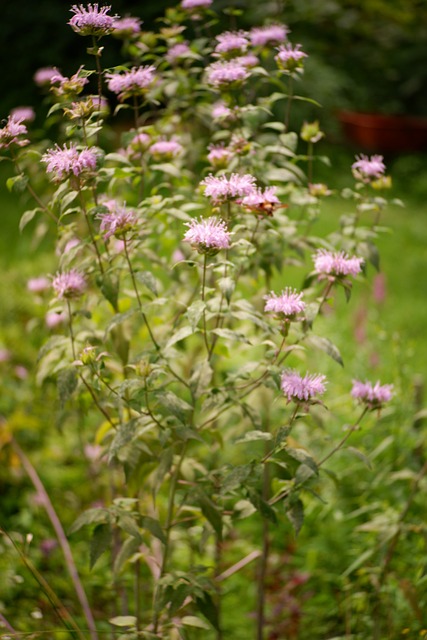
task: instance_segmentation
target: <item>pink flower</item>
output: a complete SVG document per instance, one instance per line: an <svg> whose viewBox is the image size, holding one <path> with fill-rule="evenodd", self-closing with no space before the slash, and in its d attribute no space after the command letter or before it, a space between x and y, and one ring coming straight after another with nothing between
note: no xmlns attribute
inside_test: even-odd
<svg viewBox="0 0 427 640"><path fill-rule="evenodd" d="M323 277L328 276L339 277L351 275L351 276L355 276L360 273L364 261L363 258L354 257L349 257L343 252L333 252L321 249L320 248L313 258L316 273Z"/></svg>
<svg viewBox="0 0 427 640"><path fill-rule="evenodd" d="M91 172L96 169L97 161L97 153L95 149L91 148L85 148L80 151L71 142L69 148L65 143L62 149L57 145L52 149L49 150L42 156L41 161L46 163L46 172L54 174L54 179L59 180L72 176L79 176L87 172Z"/></svg>
<svg viewBox="0 0 427 640"><path fill-rule="evenodd" d="M128 16L122 18L114 19L113 26L113 36L120 38L128 38L135 34L139 34L141 30L141 26L142 22L139 18Z"/></svg>
<svg viewBox="0 0 427 640"><path fill-rule="evenodd" d="M182 42L174 45L169 48L165 56L167 61L172 64L187 57L191 54L191 50L189 46L186 42Z"/></svg>
<svg viewBox="0 0 427 640"><path fill-rule="evenodd" d="M149 88L156 82L155 67L151 65L135 67L122 73L107 73L106 76L109 90L117 94L120 100L122 101L133 95L137 96L145 94Z"/></svg>
<svg viewBox="0 0 427 640"><path fill-rule="evenodd" d="M247 68L251 68L256 66L259 65L259 61L258 57L253 54L245 54L247 55L239 56L235 59L236 63L237 63Z"/></svg>
<svg viewBox="0 0 427 640"><path fill-rule="evenodd" d="M35 113L33 108L29 106L30 107L24 106L20 106L22 107L17 107L11 110L10 115L15 121L24 122L32 122L35 118Z"/></svg>
<svg viewBox="0 0 427 640"><path fill-rule="evenodd" d="M10 115L7 120L6 124L0 131L0 149L8 149L10 146L15 145L19 147L25 146L29 144L29 140L22 137L27 134L27 129L22 119L17 119Z"/></svg>
<svg viewBox="0 0 427 640"><path fill-rule="evenodd" d="M80 94L85 86L88 82L88 79L80 75L82 68L81 66L76 73L69 78L63 76L58 70L51 78L52 91L58 96L61 96L69 94Z"/></svg>
<svg viewBox="0 0 427 640"><path fill-rule="evenodd" d="M294 319L296 315L304 311L306 305L304 301L302 300L303 294L291 289L289 286L280 295L276 295L273 291L264 297L266 301L264 311L287 317L289 320Z"/></svg>
<svg viewBox="0 0 427 640"><path fill-rule="evenodd" d="M50 288L51 284L48 278L41 276L43 277L30 278L27 283L27 288L29 292L36 293L40 293Z"/></svg>
<svg viewBox="0 0 427 640"><path fill-rule="evenodd" d="M52 329L63 323L67 320L66 314L63 312L48 312L45 317L45 322L47 327L51 329Z"/></svg>
<svg viewBox="0 0 427 640"><path fill-rule="evenodd" d="M77 33L81 35L91 35L99 37L113 32L115 19L119 17L108 16L111 6L98 7L98 3L93 4L89 3L86 8L82 5L73 5L70 10L75 14L68 23L73 29Z"/></svg>
<svg viewBox="0 0 427 640"><path fill-rule="evenodd" d="M227 229L225 222L216 217L211 217L207 219L193 220L186 225L189 227L184 236L184 241L190 242L200 253L209 253L216 252L221 249L227 249L230 245L230 234Z"/></svg>
<svg viewBox="0 0 427 640"><path fill-rule="evenodd" d="M212 4L212 0L182 0L181 5L182 8L191 10L194 9L206 8L210 6Z"/></svg>
<svg viewBox="0 0 427 640"><path fill-rule="evenodd" d="M276 195L277 188L274 186L268 187L263 190L259 188L250 193L239 202L242 206L250 210L258 213L262 215L272 215L275 209L287 205L282 205Z"/></svg>
<svg viewBox="0 0 427 640"><path fill-rule="evenodd" d="M216 36L217 44L214 50L216 54L239 53L243 53L247 50L249 43L246 32L241 30L234 32L228 31Z"/></svg>
<svg viewBox="0 0 427 640"><path fill-rule="evenodd" d="M251 44L256 47L264 47L268 44L278 44L285 41L290 30L283 24L272 24L264 26L252 28L249 35L250 36Z"/></svg>
<svg viewBox="0 0 427 640"><path fill-rule="evenodd" d="M65 298L67 299L81 296L82 295L87 285L85 278L81 273L74 269L67 272L58 273L52 282L52 286L58 298Z"/></svg>
<svg viewBox="0 0 427 640"><path fill-rule="evenodd" d="M363 383L363 382L357 380L353 380L353 387L351 393L352 397L366 404L371 409L378 409L385 403L390 401L393 396L393 385L380 385L378 380L374 386L368 382Z"/></svg>
<svg viewBox="0 0 427 640"><path fill-rule="evenodd" d="M303 63L303 59L308 55L302 51L300 43L294 46L288 42L286 45L281 45L278 50L278 54L274 57L280 68L285 71L292 72L297 70L301 70Z"/></svg>
<svg viewBox="0 0 427 640"><path fill-rule="evenodd" d="M149 151L151 154L159 159L171 159L177 156L182 153L183 149L182 145L178 142L174 140L159 140L153 144L149 147Z"/></svg>
<svg viewBox="0 0 427 640"><path fill-rule="evenodd" d="M355 177L357 179L367 182L380 178L384 173L386 168L383 160L383 156L378 155L374 155L369 158L368 156L361 154L360 156L356 156L356 162L352 166L352 170Z"/></svg>
<svg viewBox="0 0 427 640"><path fill-rule="evenodd" d="M109 213L100 213L95 217L101 221L100 227L100 231L104 233L104 239L106 240L112 236L119 236L124 234L135 226L137 221L135 212L126 208L125 206L119 206L113 200L113 203L103 203L109 209Z"/></svg>
<svg viewBox="0 0 427 640"><path fill-rule="evenodd" d="M232 159L233 155L231 151L223 145L209 145L209 152L207 158L210 164L216 168L224 168L229 162Z"/></svg>
<svg viewBox="0 0 427 640"><path fill-rule="evenodd" d="M288 369L282 373L281 380L281 388L284 394L287 398L289 402L294 401L298 403L302 402L309 403L316 395L321 395L325 392L326 376L319 374L307 374L303 377L295 370Z"/></svg>
<svg viewBox="0 0 427 640"><path fill-rule="evenodd" d="M233 110L226 106L224 102L218 101L213 105L212 112L212 116L214 119L223 120L228 119L232 120L236 118L235 113Z"/></svg>
<svg viewBox="0 0 427 640"><path fill-rule="evenodd" d="M33 77L35 84L39 86L43 86L50 85L52 77L56 76L58 73L57 69L52 67L45 67L38 69L35 73Z"/></svg>
<svg viewBox="0 0 427 640"><path fill-rule="evenodd" d="M241 175L233 172L228 179L225 175L217 177L210 174L200 184L205 187L204 196L211 198L214 204L218 204L232 198L243 197L252 193L255 189L255 177L249 174Z"/></svg>
<svg viewBox="0 0 427 640"><path fill-rule="evenodd" d="M247 79L250 75L246 67L232 59L228 61L218 61L210 65L206 69L206 83L216 88L235 83L240 83Z"/></svg>

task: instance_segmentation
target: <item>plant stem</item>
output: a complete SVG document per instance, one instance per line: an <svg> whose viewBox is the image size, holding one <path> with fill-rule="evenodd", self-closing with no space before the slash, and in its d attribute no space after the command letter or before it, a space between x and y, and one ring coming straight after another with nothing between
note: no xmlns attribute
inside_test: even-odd
<svg viewBox="0 0 427 640"><path fill-rule="evenodd" d="M26 187L27 190L40 207L57 225L58 219L53 213L42 201L34 190L29 182L27 182ZM23 173L19 166L16 156L11 152L12 157L17 173L19 174Z"/></svg>
<svg viewBox="0 0 427 640"><path fill-rule="evenodd" d="M18 632L13 628L5 617L0 612L0 621L4 627L9 631L7 632L14 634L18 634Z"/></svg>
<svg viewBox="0 0 427 640"><path fill-rule="evenodd" d="M211 347L209 346L207 333L206 310L204 307L203 312L203 330L204 340L208 356L209 361L213 350L214 343L213 341ZM204 257L202 275L201 298L203 304L205 301L205 290L206 282L207 260L207 255L205 252Z"/></svg>
<svg viewBox="0 0 427 640"><path fill-rule="evenodd" d="M343 447L354 431L358 429L361 421L367 412L368 412L369 408L365 406L359 418L356 423L352 425L340 442L317 464L318 468L319 468L330 458L339 450Z"/></svg>
<svg viewBox="0 0 427 640"><path fill-rule="evenodd" d="M262 522L262 551L258 568L257 591L256 628L256 640L263 640L264 636L265 618L266 581L270 543L269 530L269 523L267 518L263 517ZM270 495L270 471L268 463L264 462L263 468L262 487L262 499L267 503ZM265 443L265 460L270 454L270 444L267 440ZM265 419L265 432L269 434L269 416L267 412ZM266 410L268 413L268 405Z"/></svg>
<svg viewBox="0 0 427 640"><path fill-rule="evenodd" d="M79 197L83 214L86 221L87 226L93 247L94 247L101 275L104 275L104 269L102 263L101 257L96 239L93 232L92 225L89 218L84 200L83 194L80 184L78 188Z"/></svg>
<svg viewBox="0 0 427 640"><path fill-rule="evenodd" d="M290 113L292 101L293 99L293 79L292 75L289 76L288 91L288 98L286 107L285 118L285 122L286 132L288 132L289 128Z"/></svg>
<svg viewBox="0 0 427 640"><path fill-rule="evenodd" d="M66 564L68 570L78 598L82 607L83 612L89 628L90 636L92 640L98 640L98 636L94 620L85 591L79 577L70 546L61 523L54 508L47 492L33 465L16 442L12 440L12 445L14 450L18 456L26 472L42 500L44 506L54 529L63 553Z"/></svg>

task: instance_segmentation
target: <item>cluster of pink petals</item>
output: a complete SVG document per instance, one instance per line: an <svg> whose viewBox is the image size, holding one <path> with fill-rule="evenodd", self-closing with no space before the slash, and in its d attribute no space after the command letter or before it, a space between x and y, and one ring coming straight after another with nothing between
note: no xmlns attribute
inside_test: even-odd
<svg viewBox="0 0 427 640"><path fill-rule="evenodd" d="M71 10L74 14L68 24L72 27L74 31L81 35L91 35L98 36L106 35L112 32L114 28L114 22L117 17L107 15L111 9L111 6L98 7L98 3L93 4L89 3L86 8L82 5L73 5Z"/></svg>
<svg viewBox="0 0 427 640"><path fill-rule="evenodd" d="M247 54L245 55L236 57L235 62L243 66L243 67L250 68L256 67L260 62L257 56L253 54Z"/></svg>
<svg viewBox="0 0 427 640"><path fill-rule="evenodd" d="M63 179L72 175L79 176L83 173L87 172L91 172L96 169L97 161L97 153L95 149L91 148L84 148L79 151L76 146L72 142L68 148L65 143L62 148L57 145L52 149L50 149L42 156L41 161L46 163L46 171L55 175L55 179Z"/></svg>
<svg viewBox="0 0 427 640"><path fill-rule="evenodd" d="M321 249L320 249L314 257L315 272L320 275L341 276L357 276L361 271L364 260L355 256L349 257L343 252L333 252Z"/></svg>
<svg viewBox="0 0 427 640"><path fill-rule="evenodd" d="M159 140L153 144L149 148L149 152L154 156L158 156L162 157L171 158L178 156L183 150L182 145L178 141L174 140Z"/></svg>
<svg viewBox="0 0 427 640"><path fill-rule="evenodd" d="M243 198L251 193L256 189L255 184L256 180L254 176L247 174L242 175L233 172L229 177L222 175L217 177L210 174L203 180L201 181L200 185L205 187L204 196L211 198L212 202L216 204L223 202L230 199L239 198Z"/></svg>
<svg viewBox="0 0 427 640"><path fill-rule="evenodd" d="M108 89L114 93L118 94L119 99L123 100L132 95L140 95L150 88L156 79L155 71L155 67L151 65L145 65L147 66L134 67L131 69L122 73L107 73L106 77L108 81Z"/></svg>
<svg viewBox="0 0 427 640"><path fill-rule="evenodd" d="M249 45L249 41L246 32L241 30L236 32L228 31L216 36L217 44L214 50L215 54L224 54L232 52L239 52L244 53L247 49Z"/></svg>
<svg viewBox="0 0 427 640"><path fill-rule="evenodd" d="M67 272L58 273L52 282L52 286L58 298L73 298L82 295L87 285L85 277L81 273L74 269Z"/></svg>
<svg viewBox="0 0 427 640"><path fill-rule="evenodd" d="M276 60L281 67L287 70L293 70L299 67L302 63L303 58L307 57L307 54L300 50L302 45L298 44L294 46L290 43L279 46L278 53L275 57Z"/></svg>
<svg viewBox="0 0 427 640"><path fill-rule="evenodd" d="M215 167L222 167L226 166L233 156L233 152L222 144L218 145L213 145L213 144L209 146L209 152L207 158L210 164Z"/></svg>
<svg viewBox="0 0 427 640"><path fill-rule="evenodd" d="M290 30L284 24L272 24L264 26L252 28L249 34L251 43L254 47L263 47L269 44L278 44L285 41Z"/></svg>
<svg viewBox="0 0 427 640"><path fill-rule="evenodd" d="M38 69L35 73L33 77L34 81L37 86L43 86L50 85L52 77L56 76L58 73L57 69L53 67L43 67Z"/></svg>
<svg viewBox="0 0 427 640"><path fill-rule="evenodd" d="M288 401L303 402L308 402L318 395L321 395L325 392L326 378L323 374L307 374L303 377L295 370L288 369L282 373L281 380L281 388Z"/></svg>
<svg viewBox="0 0 427 640"><path fill-rule="evenodd" d="M30 278L27 282L27 288L29 292L36 293L41 293L49 289L51 285L50 281L47 277L41 276L40 277Z"/></svg>
<svg viewBox="0 0 427 640"><path fill-rule="evenodd" d="M51 89L58 95L63 95L67 93L74 93L79 94L83 89L85 85L89 82L87 78L80 76L80 74L82 67L80 67L78 71L73 75L70 78L63 76L57 69L55 74L52 75L50 81L53 88Z"/></svg>
<svg viewBox="0 0 427 640"><path fill-rule="evenodd" d="M133 210L126 209L126 207L118 205L115 201L110 201L103 203L109 210L109 213L99 213L96 217L101 221L100 230L104 235L104 239L106 240L112 236L120 236L134 227L137 221L136 214Z"/></svg>
<svg viewBox="0 0 427 640"><path fill-rule="evenodd" d="M20 106L22 107L17 107L11 110L10 114L11 118L16 121L25 122L32 122L35 118L35 114L34 109L30 106Z"/></svg>
<svg viewBox="0 0 427 640"><path fill-rule="evenodd" d="M222 101L218 101L213 105L212 112L212 118L217 120L234 119L235 117L235 112L231 109Z"/></svg>
<svg viewBox="0 0 427 640"><path fill-rule="evenodd" d="M393 398L393 385L386 384L381 386L378 380L374 385L368 382L362 382L357 380L353 380L353 385L351 395L355 398L366 404L371 408L378 408Z"/></svg>
<svg viewBox="0 0 427 640"><path fill-rule="evenodd" d="M114 19L113 26L113 35L117 37L128 37L140 33L142 21L136 17L127 16L122 18Z"/></svg>
<svg viewBox="0 0 427 640"><path fill-rule="evenodd" d="M383 156L378 155L374 155L369 158L368 156L362 154L356 157L356 162L352 166L353 173L357 179L367 180L368 181L380 178L384 173L386 168L383 160Z"/></svg>
<svg viewBox="0 0 427 640"><path fill-rule="evenodd" d="M169 48L165 56L167 61L172 64L187 57L191 54L191 50L189 46L186 42L182 42L174 45Z"/></svg>
<svg viewBox="0 0 427 640"><path fill-rule="evenodd" d="M181 5L182 9L190 9L188 10L195 9L205 8L209 7L212 3L212 0L182 0Z"/></svg>
<svg viewBox="0 0 427 640"><path fill-rule="evenodd" d="M23 119L18 119L11 115L7 119L6 125L0 129L0 149L8 149L11 145L15 145L21 147L29 144L29 140L22 137L28 133L26 127L23 123Z"/></svg>
<svg viewBox="0 0 427 640"><path fill-rule="evenodd" d="M184 240L196 246L199 250L212 249L218 250L221 249L228 249L230 245L230 234L227 229L225 222L214 216L207 219L193 220L186 225L189 227L184 236Z"/></svg>
<svg viewBox="0 0 427 640"><path fill-rule="evenodd" d="M281 204L276 194L277 189L275 186L271 186L264 189L258 188L253 191L243 198L239 203L246 208L261 213L270 213Z"/></svg>
<svg viewBox="0 0 427 640"><path fill-rule="evenodd" d="M223 60L215 62L206 68L206 83L214 87L219 87L223 85L228 85L233 83L245 81L250 75L246 67L240 63L233 59L231 60Z"/></svg>
<svg viewBox="0 0 427 640"><path fill-rule="evenodd" d="M291 318L304 311L306 305L304 301L302 300L303 294L294 289L294 290L288 287L279 295L272 292L264 297L266 302L265 304L264 311L282 315Z"/></svg>

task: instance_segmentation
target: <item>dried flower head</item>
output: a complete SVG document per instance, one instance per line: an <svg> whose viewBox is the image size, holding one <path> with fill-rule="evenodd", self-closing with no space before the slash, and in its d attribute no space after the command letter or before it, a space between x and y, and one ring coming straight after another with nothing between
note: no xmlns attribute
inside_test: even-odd
<svg viewBox="0 0 427 640"><path fill-rule="evenodd" d="M86 279L81 273L74 269L67 272L58 273L55 277L52 283L53 288L57 297L67 299L79 297L83 294L87 286Z"/></svg>
<svg viewBox="0 0 427 640"><path fill-rule="evenodd" d="M114 93L118 94L119 100L122 101L132 96L139 96L143 95L150 89L157 79L155 73L155 67L151 65L134 67L128 71L120 73L107 73L106 77L108 81L108 89Z"/></svg>
<svg viewBox="0 0 427 640"><path fill-rule="evenodd" d="M293 320L305 309L306 305L304 301L302 300L303 294L294 289L288 287L279 295L272 292L264 297L265 301L264 311L273 313L289 320Z"/></svg>
<svg viewBox="0 0 427 640"><path fill-rule="evenodd" d="M382 386L378 380L374 385L368 382L362 382L357 380L353 380L353 385L351 393L352 397L367 405L371 409L378 409L382 407L384 403L389 402L393 396L393 385L387 384Z"/></svg>
<svg viewBox="0 0 427 640"><path fill-rule="evenodd" d="M75 14L68 23L75 32L81 35L86 36L86 35L100 37L112 33L114 27L114 23L118 16L113 17L108 15L112 6L104 6L99 8L98 3L93 4L89 3L86 8L82 5L73 5L70 10Z"/></svg>
<svg viewBox="0 0 427 640"><path fill-rule="evenodd" d="M364 260L355 256L349 258L345 252L333 252L321 249L313 256L315 271L321 277L327 277L329 276L333 278L358 275L361 271Z"/></svg>
<svg viewBox="0 0 427 640"><path fill-rule="evenodd" d="M193 220L186 225L189 227L184 236L184 240L190 243L201 253L213 254L222 249L228 249L230 245L230 234L227 229L226 224L223 220L213 216L207 219Z"/></svg>
<svg viewBox="0 0 427 640"><path fill-rule="evenodd" d="M307 374L303 377L295 370L288 369L283 372L281 378L281 388L284 394L287 398L289 402L294 401L298 403L302 402L306 404L315 402L315 397L324 393L326 384L326 376L319 374Z"/></svg>

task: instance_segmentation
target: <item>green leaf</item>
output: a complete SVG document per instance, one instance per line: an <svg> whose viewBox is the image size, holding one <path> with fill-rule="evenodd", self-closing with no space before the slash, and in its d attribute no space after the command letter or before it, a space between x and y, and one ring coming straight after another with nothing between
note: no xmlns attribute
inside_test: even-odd
<svg viewBox="0 0 427 640"><path fill-rule="evenodd" d="M112 306L115 311L118 307L118 301L119 289L118 280L114 277L107 273L104 273L97 278L97 284L105 298ZM108 326L106 330L106 334L110 331L112 327L119 323L117 320L117 316L122 316L126 314L117 314L113 319ZM131 313L134 313L133 309ZM127 313L129 314L129 310Z"/></svg>
<svg viewBox="0 0 427 640"><path fill-rule="evenodd" d="M12 192L22 193L25 189L29 181L28 177L23 174L19 174L19 175L11 177L6 180L6 186L9 191Z"/></svg>
<svg viewBox="0 0 427 640"><path fill-rule="evenodd" d="M236 340L240 342L244 342L248 344L251 344L244 334L228 329L218 328L212 330L212 332L222 338L229 340Z"/></svg>
<svg viewBox="0 0 427 640"><path fill-rule="evenodd" d="M143 284L156 296L158 296L158 289L157 282L154 276L151 272L147 271L143 271L139 272L136 272L135 276L137 280Z"/></svg>
<svg viewBox="0 0 427 640"><path fill-rule="evenodd" d="M93 531L90 544L90 569L92 570L100 556L111 547L112 537L112 532L110 524L99 524Z"/></svg>
<svg viewBox="0 0 427 640"><path fill-rule="evenodd" d="M36 209L26 211L21 217L19 224L19 229L21 233L25 227L35 216L38 212L42 212L42 208L34 208Z"/></svg>
<svg viewBox="0 0 427 640"><path fill-rule="evenodd" d="M191 405L171 391L167 391L158 394L156 399L162 408L166 409L167 413L172 414L185 424L187 423L187 416L193 409Z"/></svg>
<svg viewBox="0 0 427 640"><path fill-rule="evenodd" d="M190 324L193 333L196 329L200 320L201 319L206 308L205 302L200 300L193 302L187 310L186 315Z"/></svg>
<svg viewBox="0 0 427 640"><path fill-rule="evenodd" d="M344 367L344 364L340 352L337 346L333 343L327 338L311 334L305 338L305 343L318 349L324 352L328 355L339 364Z"/></svg>
<svg viewBox="0 0 427 640"><path fill-rule="evenodd" d="M218 280L218 285L221 292L225 297L229 304L236 285L234 279L230 277L223 277Z"/></svg>
<svg viewBox="0 0 427 640"><path fill-rule="evenodd" d="M208 592L204 592L203 597L195 597L195 603L198 609L205 617L211 624L215 630L219 630L219 618L217 606L211 596Z"/></svg>
<svg viewBox="0 0 427 640"><path fill-rule="evenodd" d="M119 426L111 443L108 453L108 463L110 463L117 455L120 450L132 440L135 435L136 426L137 420L131 420L126 423Z"/></svg>
<svg viewBox="0 0 427 640"><path fill-rule="evenodd" d="M77 383L78 379L76 369L73 367L68 367L58 372L57 381L57 387L59 396L59 400L61 408L62 409L67 401L73 394L77 387Z"/></svg>
<svg viewBox="0 0 427 640"><path fill-rule="evenodd" d="M117 525L123 530L130 535L140 541L141 540L140 531L136 520L131 514L125 513L120 515L117 521Z"/></svg>
<svg viewBox="0 0 427 640"><path fill-rule="evenodd" d="M76 532L84 526L95 524L106 523L111 521L111 516L106 508L99 507L90 509L82 513L74 522L71 526L68 531L69 535Z"/></svg>
<svg viewBox="0 0 427 640"><path fill-rule="evenodd" d="M367 456L357 448L350 446L351 447L347 447L347 451L349 451L352 453L362 461L363 461L366 466L370 469L372 469L372 465L370 460L368 456Z"/></svg>
<svg viewBox="0 0 427 640"><path fill-rule="evenodd" d="M105 331L105 335L104 339L106 339L109 333L116 327L132 317L137 311L136 309L131 309L122 313L116 314L108 324Z"/></svg>
<svg viewBox="0 0 427 640"><path fill-rule="evenodd" d="M162 543L166 543L166 537L160 524L158 520L148 516L144 516L141 522L141 526L148 531L155 537L159 539Z"/></svg>
<svg viewBox="0 0 427 640"><path fill-rule="evenodd" d="M272 440L273 438L272 434L268 432L264 431L257 430L253 430L248 432L243 436L239 438L235 441L237 445L238 444L247 442L260 441L260 440L267 441Z"/></svg>
<svg viewBox="0 0 427 640"><path fill-rule="evenodd" d="M200 491L199 493L198 500L203 514L212 526L217 535L220 540L222 539L222 514L215 503L210 499L207 495Z"/></svg>
<svg viewBox="0 0 427 640"><path fill-rule="evenodd" d="M205 360L194 365L193 371L189 381L190 388L192 393L196 399L202 395L210 390L210 385L213 375L213 371L211 366L208 360Z"/></svg>
<svg viewBox="0 0 427 640"><path fill-rule="evenodd" d="M115 559L114 564L113 570L116 575L120 572L124 565L134 554L138 552L141 542L141 541L134 537L130 537L125 540L118 553Z"/></svg>
<svg viewBox="0 0 427 640"><path fill-rule="evenodd" d="M123 627L135 627L137 622L137 618L134 616L116 616L116 617L109 619L109 623L114 626Z"/></svg>
<svg viewBox="0 0 427 640"><path fill-rule="evenodd" d="M185 326L180 329L174 334L171 337L168 341L165 346L165 350L172 346L176 343L180 341L193 334L195 332L194 331L193 327L189 326Z"/></svg>
<svg viewBox="0 0 427 640"><path fill-rule="evenodd" d="M298 467L295 476L295 484L300 485L304 484L307 480L311 478L315 475L317 475L316 470L311 466L307 464L303 463Z"/></svg>
<svg viewBox="0 0 427 640"><path fill-rule="evenodd" d="M303 502L299 499L298 499L290 505L287 510L287 515L294 529L296 535L298 535L301 528L303 524L304 518L304 507Z"/></svg>
<svg viewBox="0 0 427 640"><path fill-rule="evenodd" d="M277 524L277 517L275 511L262 497L256 490L250 488L248 491L248 496L250 501L260 514L265 518L269 520L275 524Z"/></svg>
<svg viewBox="0 0 427 640"><path fill-rule="evenodd" d="M207 630L209 630L212 628L205 621L195 616L193 616L187 615L182 618L181 621L183 625L194 627Z"/></svg>

